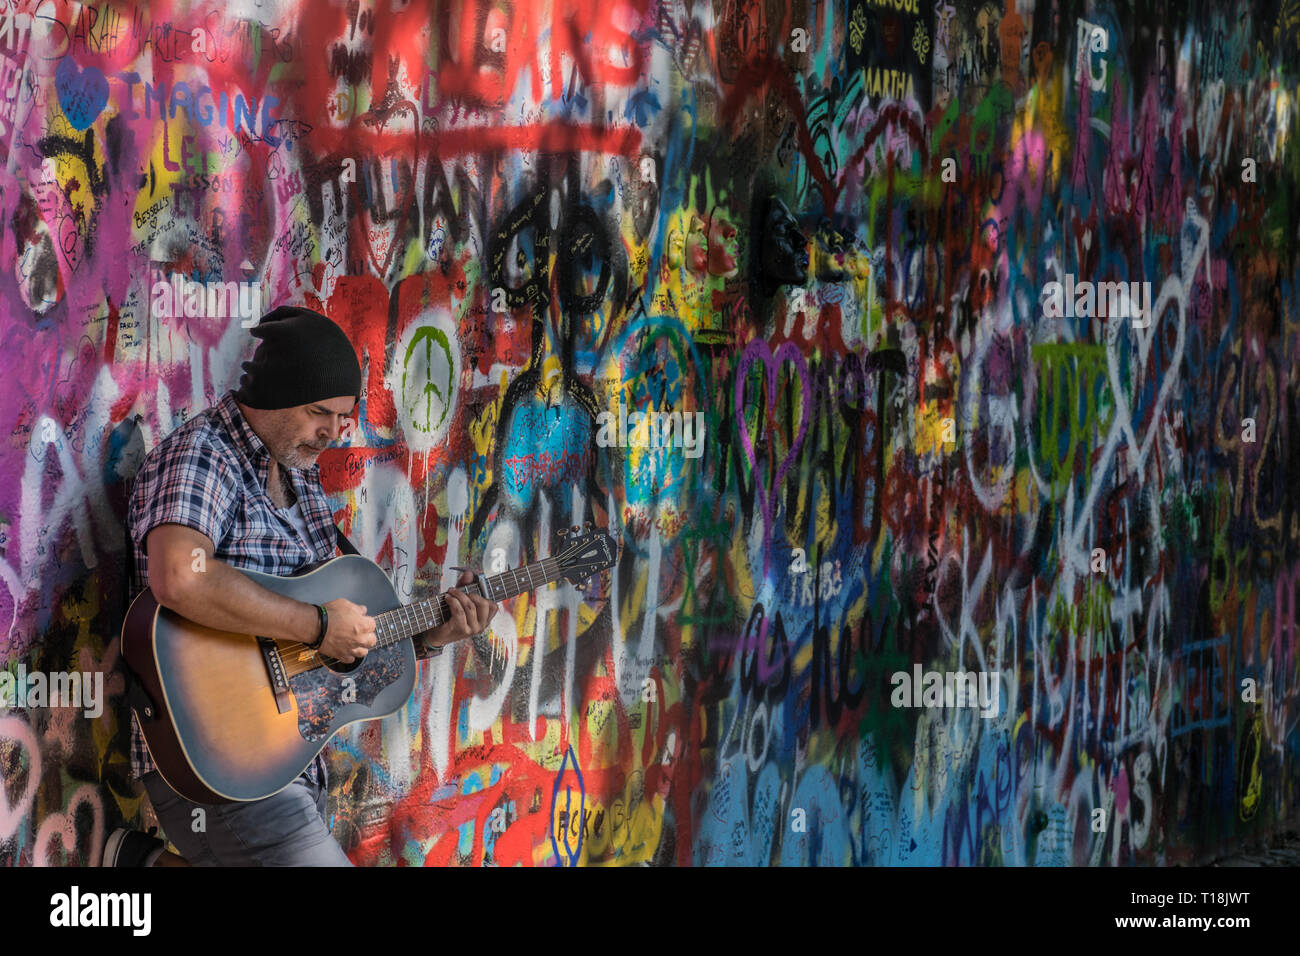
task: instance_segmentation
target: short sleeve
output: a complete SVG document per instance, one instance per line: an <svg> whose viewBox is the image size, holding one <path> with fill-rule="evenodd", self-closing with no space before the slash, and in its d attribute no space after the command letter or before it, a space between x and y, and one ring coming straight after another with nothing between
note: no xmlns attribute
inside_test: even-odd
<svg viewBox="0 0 1300 956"><path fill-rule="evenodd" d="M201 435L187 435L176 442L163 442L146 460L136 479L129 508L128 520L133 540L143 554L145 538L151 530L161 524L176 523L206 534L218 548L233 523L235 505L238 499L238 488L231 470L212 443Z"/></svg>

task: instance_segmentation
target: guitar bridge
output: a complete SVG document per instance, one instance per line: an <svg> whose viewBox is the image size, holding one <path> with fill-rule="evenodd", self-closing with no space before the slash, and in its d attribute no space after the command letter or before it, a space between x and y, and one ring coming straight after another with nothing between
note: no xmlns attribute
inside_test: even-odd
<svg viewBox="0 0 1300 956"><path fill-rule="evenodd" d="M271 638L257 637L258 641L268 673L277 706L278 712L282 714L291 711L290 690L282 659L277 644Z"/></svg>

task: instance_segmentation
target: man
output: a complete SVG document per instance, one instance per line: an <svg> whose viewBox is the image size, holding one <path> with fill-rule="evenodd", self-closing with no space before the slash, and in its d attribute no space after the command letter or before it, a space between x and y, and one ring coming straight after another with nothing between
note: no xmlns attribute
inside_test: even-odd
<svg viewBox="0 0 1300 956"><path fill-rule="evenodd" d="M274 575L289 575L306 564L335 556L337 530L321 487L316 458L338 435L360 396L361 372L353 347L342 330L325 316L303 308L281 307L263 317L251 334L262 340L236 390L168 436L145 459L135 481L127 516L138 582L146 582L161 604L189 619L214 628L312 644L321 639L322 617L316 607L269 591L235 569L248 568ZM133 713L131 751L132 775L141 778L166 834L184 856L165 852L162 841L128 830L115 831L105 848L104 865L351 865L326 825L327 769L320 755L286 789L259 801L201 806L175 793L155 769ZM347 662L363 656L376 644L375 621L363 607L341 597L327 603L321 652ZM496 609L492 601L454 590L447 595L451 619L414 639L419 658L439 653L444 645L484 631ZM466 570L458 583L469 584L474 577Z"/></svg>

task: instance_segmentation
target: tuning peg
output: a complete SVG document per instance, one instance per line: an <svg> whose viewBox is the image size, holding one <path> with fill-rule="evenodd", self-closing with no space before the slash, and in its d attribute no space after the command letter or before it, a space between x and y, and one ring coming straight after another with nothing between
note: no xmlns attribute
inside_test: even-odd
<svg viewBox="0 0 1300 956"><path fill-rule="evenodd" d="M586 521L583 525L584 531L589 532L591 531L593 527L592 522Z"/></svg>
<svg viewBox="0 0 1300 956"><path fill-rule="evenodd" d="M557 531L557 535L561 537L566 537L569 532L569 528L561 528Z"/></svg>
<svg viewBox="0 0 1300 956"><path fill-rule="evenodd" d="M572 534L579 534L582 530L579 525L574 524L571 528Z"/></svg>

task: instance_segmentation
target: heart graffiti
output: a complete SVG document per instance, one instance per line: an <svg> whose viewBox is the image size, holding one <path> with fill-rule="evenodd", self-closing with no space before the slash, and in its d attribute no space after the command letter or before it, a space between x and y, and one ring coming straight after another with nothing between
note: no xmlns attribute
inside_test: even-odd
<svg viewBox="0 0 1300 956"><path fill-rule="evenodd" d="M0 717L0 771L4 772L0 779L0 840L7 840L13 837L28 814L41 776L41 759L36 739L30 727L21 717L15 716ZM12 747L17 747L26 752L29 763L24 788L15 800L10 799L7 777L21 775L16 771L22 759L13 753Z"/></svg>
<svg viewBox="0 0 1300 956"><path fill-rule="evenodd" d="M56 841L61 844L69 862L84 861L87 866L95 867L99 865L104 839L104 812L97 786L85 784L75 792L65 812L50 814L42 823L36 837L36 865L44 867L62 865L62 861L50 854L51 842ZM77 809L84 806L92 812L92 824L83 841L77 834Z"/></svg>
<svg viewBox="0 0 1300 956"><path fill-rule="evenodd" d="M59 103L71 126L79 132L84 132L104 110L109 98L109 84L103 73L94 66L81 70L70 57L64 57L56 69L55 86Z"/></svg>

